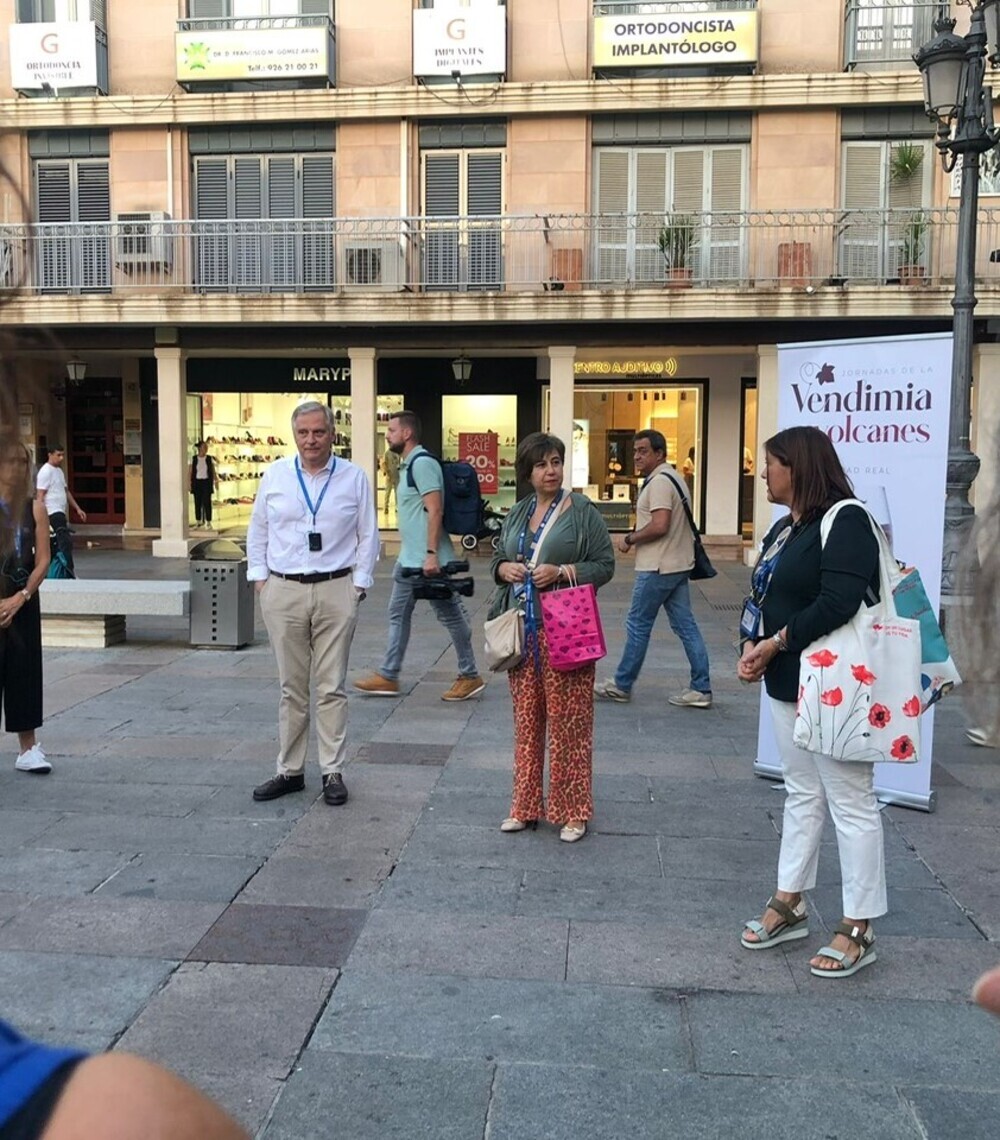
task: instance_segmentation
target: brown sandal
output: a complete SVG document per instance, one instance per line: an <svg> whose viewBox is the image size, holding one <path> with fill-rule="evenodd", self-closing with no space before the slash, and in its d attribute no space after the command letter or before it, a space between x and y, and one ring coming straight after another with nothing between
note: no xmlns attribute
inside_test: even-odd
<svg viewBox="0 0 1000 1140"><path fill-rule="evenodd" d="M859 954L852 962L845 953L830 946L824 946L819 949L816 956L825 957L837 962L839 966L832 969L824 969L810 965L811 973L818 977L827 977L844 978L849 977L876 960L876 953L873 946L874 938L871 922L867 922L865 930L861 931L860 926L842 921L836 926L835 933L844 936L858 947Z"/></svg>
<svg viewBox="0 0 1000 1140"><path fill-rule="evenodd" d="M760 920L754 919L746 922L743 928L758 936L756 941L751 941L742 936L740 940L743 947L750 950L768 949L785 942L801 939L808 936L808 916L805 910L804 900L800 899L794 908L790 907L782 900L772 897L766 903L765 910L770 909L779 914L783 920L769 932Z"/></svg>

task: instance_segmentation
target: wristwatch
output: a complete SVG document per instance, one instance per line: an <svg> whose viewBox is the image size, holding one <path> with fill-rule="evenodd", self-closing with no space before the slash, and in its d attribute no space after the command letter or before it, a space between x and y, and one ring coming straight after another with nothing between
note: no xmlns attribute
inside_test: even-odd
<svg viewBox="0 0 1000 1140"><path fill-rule="evenodd" d="M27 588L23 588L20 592L26 601L30 601L32 597L31 593Z"/></svg>

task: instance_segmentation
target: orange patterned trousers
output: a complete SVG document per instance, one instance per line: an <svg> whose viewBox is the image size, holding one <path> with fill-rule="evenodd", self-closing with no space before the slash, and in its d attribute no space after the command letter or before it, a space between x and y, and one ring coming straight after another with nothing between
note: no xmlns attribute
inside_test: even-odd
<svg viewBox="0 0 1000 1140"><path fill-rule="evenodd" d="M540 668L536 671L533 653L527 652L523 663L508 673L513 702L514 724L514 777L511 816L523 820L546 819L550 822L560 824L572 820L589 820L593 817L592 766L595 664L568 672L558 672L550 668L544 631L539 631ZM546 735L548 739L549 763L549 785L546 809L543 787Z"/></svg>

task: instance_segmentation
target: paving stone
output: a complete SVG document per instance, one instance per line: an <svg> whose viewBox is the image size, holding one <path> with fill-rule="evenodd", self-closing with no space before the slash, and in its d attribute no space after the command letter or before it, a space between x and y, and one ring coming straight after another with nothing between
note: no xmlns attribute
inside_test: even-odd
<svg viewBox="0 0 1000 1140"><path fill-rule="evenodd" d="M39 897L0 928L0 950L31 950L37 948L58 952L183 959L214 923L224 908L224 904L187 903L91 896L80 899Z"/></svg>
<svg viewBox="0 0 1000 1140"><path fill-rule="evenodd" d="M566 975L568 921L552 919L431 914L380 910L370 916L348 960L347 969L354 971L395 973L412 970L422 974L454 974L468 977L515 978L561 981Z"/></svg>
<svg viewBox="0 0 1000 1140"><path fill-rule="evenodd" d="M280 858L273 858L266 862L240 893L239 903L330 908L367 908L392 868L392 860L346 859L341 857L309 858L287 855Z"/></svg>
<svg viewBox="0 0 1000 1140"><path fill-rule="evenodd" d="M26 847L19 851L3 855L0 864L5 883L29 885L33 894L68 896L89 894L126 865L131 857L130 853L89 850L56 850L43 847Z"/></svg>
<svg viewBox="0 0 1000 1140"><path fill-rule="evenodd" d="M197 856L164 852L151 852L138 855L105 881L97 890L97 895L202 902L230 902L261 864L261 856Z"/></svg>
<svg viewBox="0 0 1000 1140"><path fill-rule="evenodd" d="M906 889L889 885L888 890L889 913L875 920L876 935L905 936L919 936L929 939L968 939L982 941L982 934L946 891L939 888L925 889ZM832 928L841 920L843 914L840 888L824 886L811 892L814 907L822 912L827 925Z"/></svg>
<svg viewBox="0 0 1000 1140"><path fill-rule="evenodd" d="M57 779L33 780L19 796L20 806L68 813L139 816L186 816L209 798L212 792L204 788L188 786L152 787L133 778L110 789L106 784L92 783L59 770Z"/></svg>
<svg viewBox="0 0 1000 1140"><path fill-rule="evenodd" d="M43 845L71 850L118 850L133 853L149 851L180 851L191 854L220 855L249 855L269 853L289 829L290 820L197 820L160 817L73 815L65 817L46 832Z"/></svg>
<svg viewBox="0 0 1000 1140"><path fill-rule="evenodd" d="M549 870L561 868L601 870L605 873L619 872L640 876L660 876L660 869L655 837L623 837L594 834L575 844L563 844L558 839L558 830L551 825L540 825L538 830L511 834L500 833L498 828L480 828L465 826L416 830L404 849L401 861L422 864L444 863L499 867L512 866Z"/></svg>
<svg viewBox="0 0 1000 1140"><path fill-rule="evenodd" d="M358 750L356 758L359 763L401 765L444 766L453 750L450 746L437 744L424 744L384 741L376 743L364 744Z"/></svg>
<svg viewBox="0 0 1000 1140"><path fill-rule="evenodd" d="M455 868L441 865L419 866L397 865L384 884L374 904L376 908L399 909L423 912L449 911L458 914L507 915L516 912L522 872L515 870L463 867Z"/></svg>
<svg viewBox="0 0 1000 1140"><path fill-rule="evenodd" d="M16 951L0 951L0 991L3 995L3 1017L26 1034L49 1044L65 1044L96 1051L104 1051L126 1027L175 967L177 963L155 959Z"/></svg>
<svg viewBox="0 0 1000 1140"><path fill-rule="evenodd" d="M511 1061L596 1066L615 1063L624 1067L688 1069L690 1049L677 998L663 991L518 980L471 979L444 976L426 977L416 974L347 974L340 981L314 1032L312 1048L353 1053L392 1054L426 1058Z"/></svg>
<svg viewBox="0 0 1000 1140"><path fill-rule="evenodd" d="M54 824L62 817L58 811L31 810L0 810L0 854L16 851L27 843L38 839Z"/></svg>
<svg viewBox="0 0 1000 1140"><path fill-rule="evenodd" d="M33 896L23 892L2 890L0 894L0 926L30 903Z"/></svg>
<svg viewBox="0 0 1000 1140"><path fill-rule="evenodd" d="M365 920L366 912L354 909L232 904L189 954L191 960L196 961L301 966L340 967L347 958Z"/></svg>
<svg viewBox="0 0 1000 1140"><path fill-rule="evenodd" d="M206 1076L237 1081L225 1100L239 1101L249 1076L281 1080L289 1073L302 1044L336 981L336 970L214 963L206 964L185 963L176 971L130 1026L118 1047L150 1058L195 1081Z"/></svg>
<svg viewBox="0 0 1000 1140"><path fill-rule="evenodd" d="M305 791L301 794L286 795L276 800L260 802L253 800L251 790L244 786L226 786L204 791L202 797L190 815L194 819L227 819L240 818L295 821L307 812L320 795L322 789L318 775L311 785L307 783Z"/></svg>
<svg viewBox="0 0 1000 1140"><path fill-rule="evenodd" d="M833 1083L772 1080L765 1085L748 1078L645 1071L637 1074L619 1070L500 1064L489 1115L489 1140L518 1140L538 1134L539 1105L545 1105L544 1137L548 1140L663 1140L679 1136L689 1140L714 1140L736 1134L742 1122L744 1135L753 1140L832 1140L836 1137L869 1136L885 1140L925 1140L894 1090ZM826 1127L822 1122L836 1120L836 1127Z"/></svg>
<svg viewBox="0 0 1000 1140"><path fill-rule="evenodd" d="M959 1137L963 1140L995 1140L997 1133L997 1122L1000 1118L1000 1094L966 1090L956 1090L937 1088L902 1088L901 1095L911 1106L922 1130L921 1137L927 1140L952 1140Z"/></svg>
<svg viewBox="0 0 1000 1140"><path fill-rule="evenodd" d="M285 1086L285 1081L263 1074L245 1070L218 1074L199 1071L185 1074L187 1080L223 1108L253 1136L257 1135L267 1119L272 1106Z"/></svg>
<svg viewBox="0 0 1000 1140"><path fill-rule="evenodd" d="M697 988L750 993L796 993L796 987L783 952L748 952L740 946L735 930L726 938L683 922L683 915L673 924L628 925L618 922L601 923L572 921L566 972L567 981L668 988L688 992Z"/></svg>
<svg viewBox="0 0 1000 1140"><path fill-rule="evenodd" d="M446 1062L407 1057L336 1054L307 1049L284 1089L263 1140L330 1140L332 1122L336 1122L336 1135L363 1140L411 1140L415 1137L433 1136L437 1140L469 1140L482 1135L490 1101L494 1066L485 1062Z"/></svg>
<svg viewBox="0 0 1000 1140"><path fill-rule="evenodd" d="M976 1007L931 1002L870 1000L861 1008L854 999L812 992L804 997L706 994L692 996L687 1005L697 1070L709 1073L795 1077L875 1083L951 1084L989 1091L1000 1091L1000 1073L995 1062L1000 1044L1000 1022ZM850 1026L850 1032L835 1032L836 1048L831 1048L832 1026ZM839 983L817 978L817 984L831 987L861 980L853 978ZM762 1049L759 1026L767 1025L767 1047Z"/></svg>

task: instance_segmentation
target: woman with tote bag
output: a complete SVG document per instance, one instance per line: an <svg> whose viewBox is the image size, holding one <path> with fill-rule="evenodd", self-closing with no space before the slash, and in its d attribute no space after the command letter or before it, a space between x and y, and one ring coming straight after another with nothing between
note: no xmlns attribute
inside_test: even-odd
<svg viewBox="0 0 1000 1140"><path fill-rule="evenodd" d="M814 427L793 427L766 441L764 478L769 501L789 508L789 515L779 521L764 539L761 565L768 567L766 583L755 573L755 592L745 608L740 634L743 645L737 674L743 681L765 683L782 767L786 791L776 889L760 918L746 923L740 942L748 950L765 950L809 935L804 893L815 886L821 835L827 808L834 823L840 858L844 916L833 938L810 959L811 972L818 977L845 979L875 960L873 921L887 910L882 824L873 785L874 764L868 759L845 761L797 746L793 739L800 692L800 656L815 641L852 622L864 603L880 597L879 547L867 510L856 504L838 510L824 544L820 535L823 516L837 503L855 496L829 437ZM825 703L835 702L839 689L824 694Z"/></svg>
<svg viewBox="0 0 1000 1140"><path fill-rule="evenodd" d="M514 464L519 481L531 483L532 493L514 505L504 523L490 572L499 587L488 615L492 619L515 608L525 610L525 653L520 663L508 671L514 714L514 786L510 816L501 823L502 832L517 832L536 825L540 817L561 826L560 838L567 843L582 839L593 813L592 780L594 662L568 671L553 669L541 616L540 595L572 580L598 588L612 579L616 560L607 527L596 508L585 496L563 490L564 443L556 436L539 432L527 436L519 445ZM549 783L547 803L543 803L543 776L547 738L549 755Z"/></svg>

